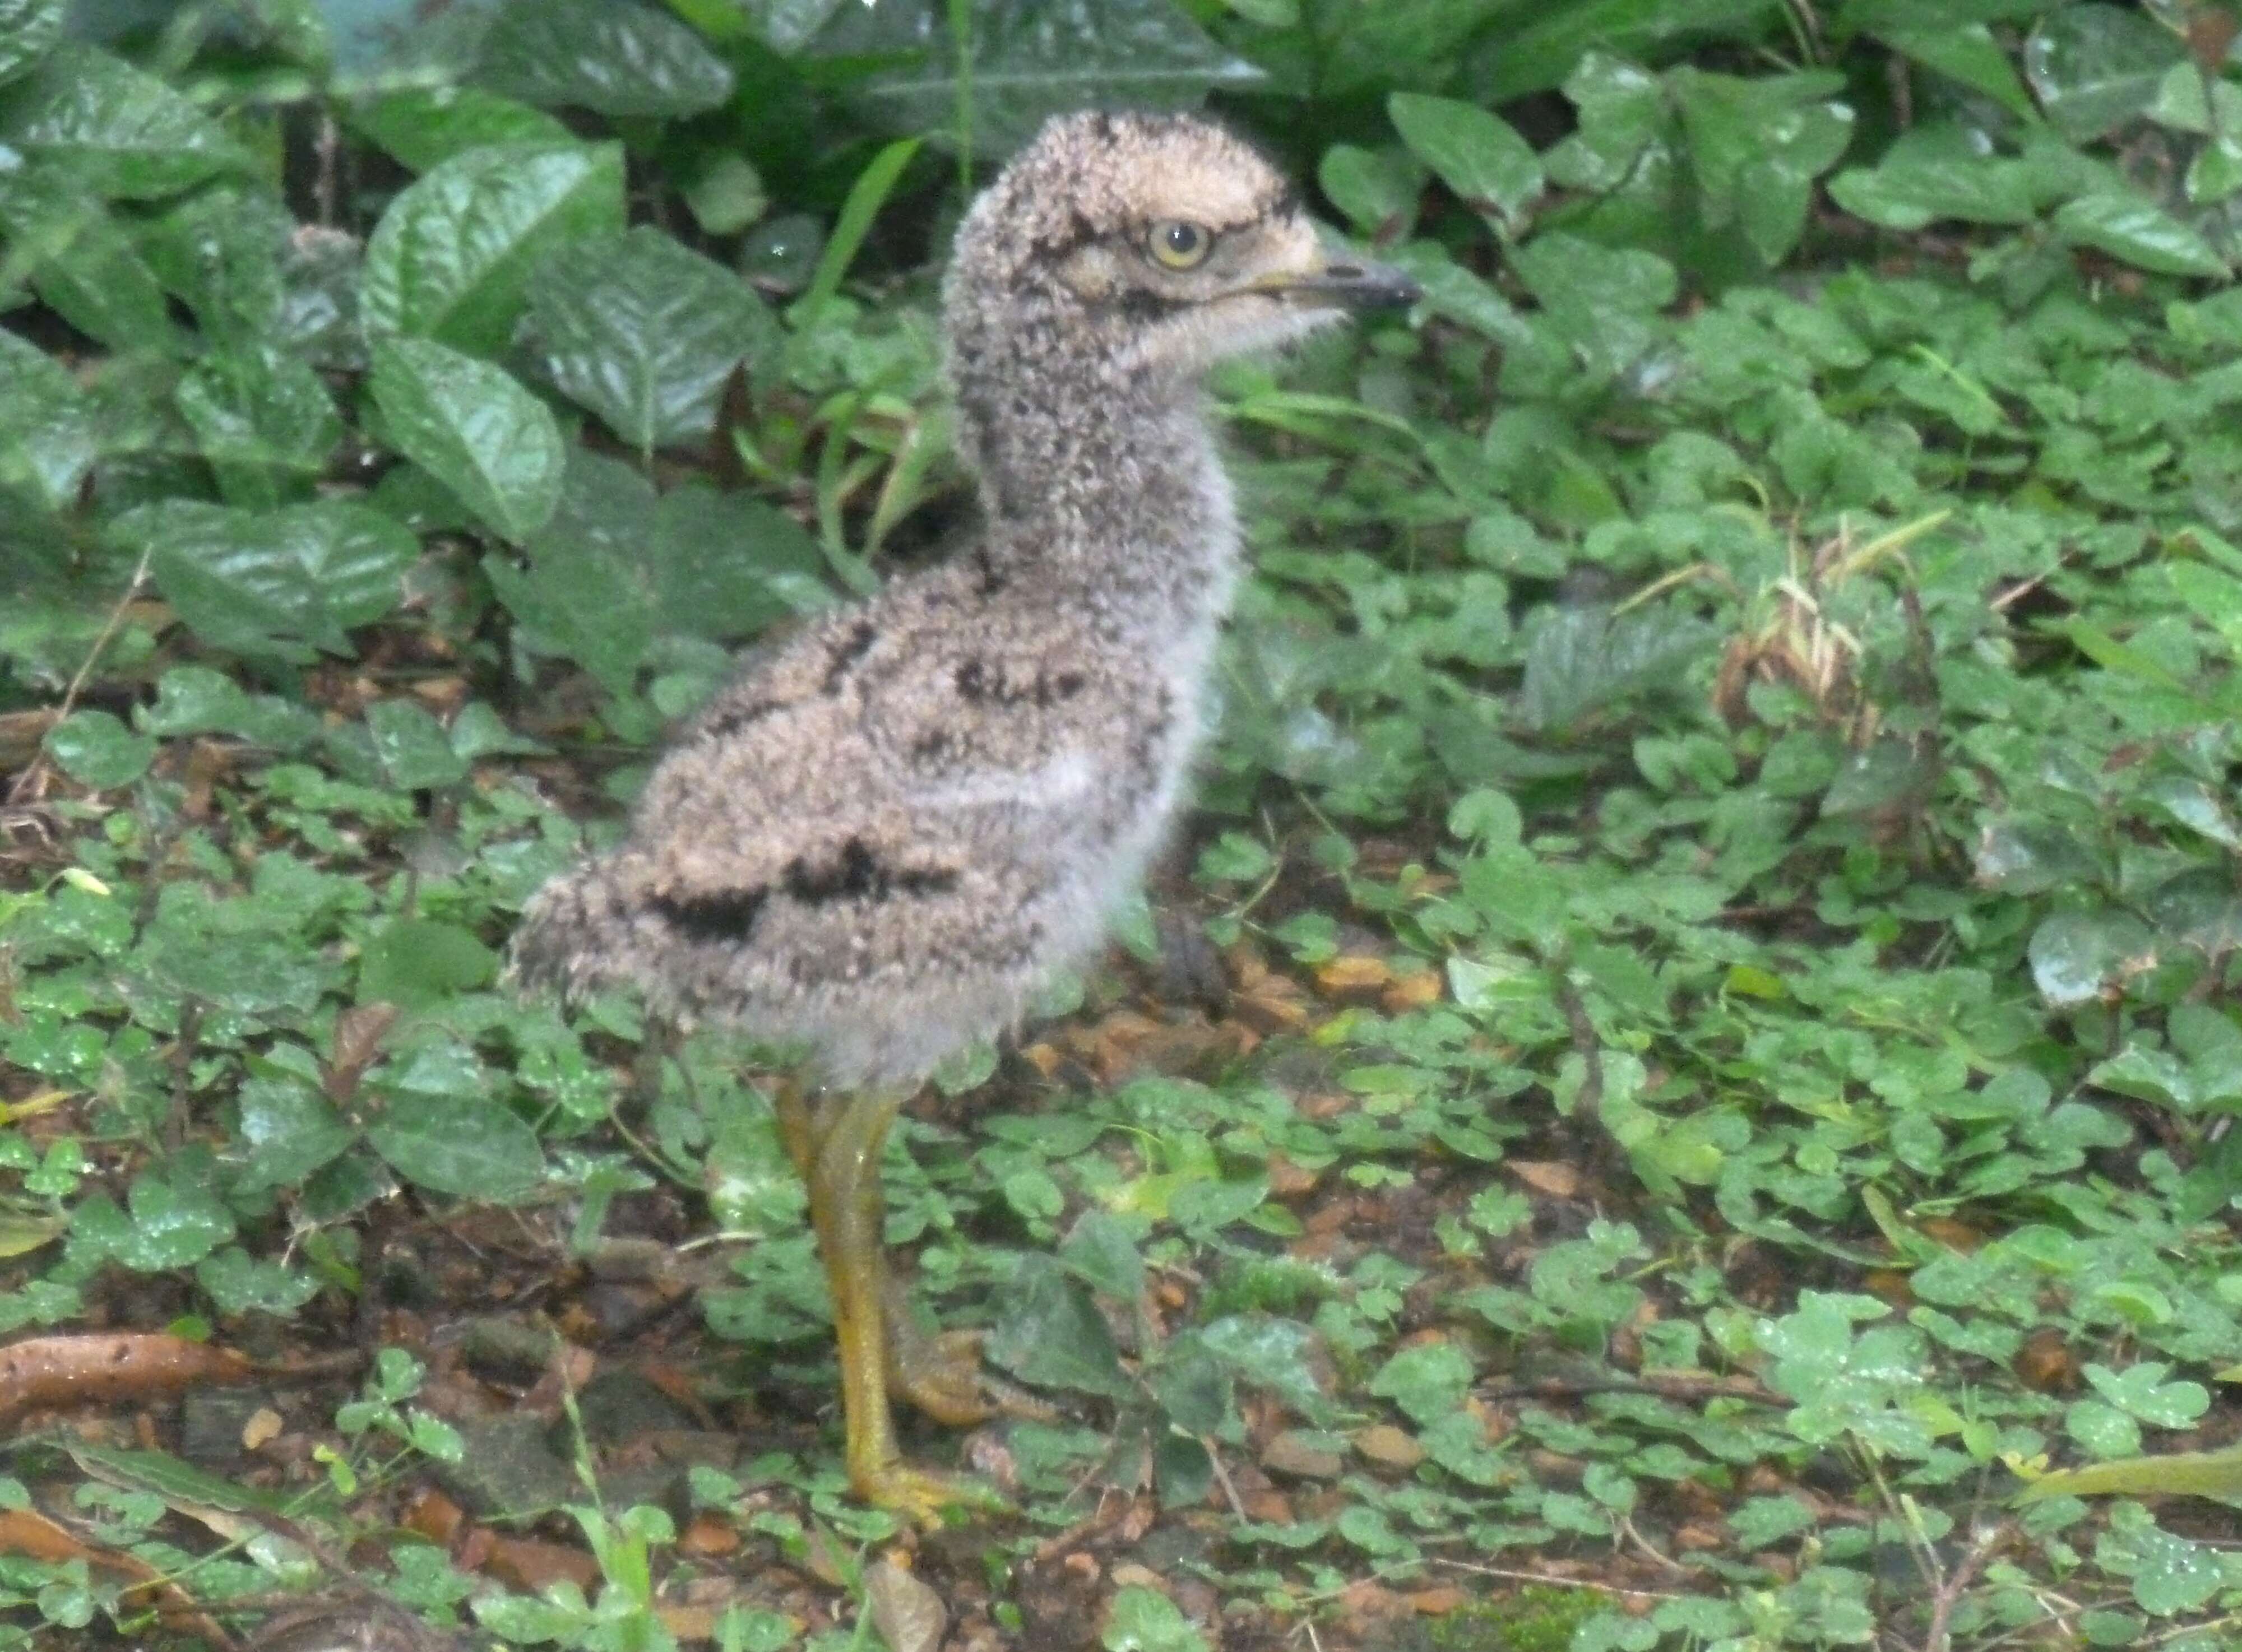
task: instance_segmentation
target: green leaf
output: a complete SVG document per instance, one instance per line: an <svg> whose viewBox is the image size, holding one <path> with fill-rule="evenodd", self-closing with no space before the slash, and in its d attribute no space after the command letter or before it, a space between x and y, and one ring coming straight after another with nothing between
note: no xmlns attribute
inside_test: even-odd
<svg viewBox="0 0 2242 1652"><path fill-rule="evenodd" d="M351 124L413 172L424 172L466 150L493 144L563 145L574 141L567 125L542 110L474 85L406 88L378 97L351 110Z"/></svg>
<svg viewBox="0 0 2242 1652"><path fill-rule="evenodd" d="M516 1201L534 1191L542 1178L545 1162L538 1138L530 1127L502 1105L487 1099L409 1091L393 1095L366 1130L368 1141L393 1170L417 1185L441 1194L499 1203Z"/></svg>
<svg viewBox="0 0 2242 1652"><path fill-rule="evenodd" d="M58 197L48 188L55 175L39 172L17 188L0 172L0 224L8 232L11 266L27 271L37 296L74 327L119 351L169 356L179 353L179 334L167 311L164 291L123 225L106 209L78 194Z"/></svg>
<svg viewBox="0 0 2242 1652"><path fill-rule="evenodd" d="M549 520L560 499L567 451L551 411L500 368L426 338L399 337L379 340L373 347L371 389L384 418L385 431L399 451L448 485L475 514L503 538L519 543Z"/></svg>
<svg viewBox="0 0 2242 1652"><path fill-rule="evenodd" d="M175 498L138 508L113 524L110 532L124 545L148 551L156 585L182 619L208 642L232 652L308 660L309 645L340 655L352 652L347 631L385 617L402 599L402 574L419 557L418 541L395 521L363 505L327 499L261 513Z"/></svg>
<svg viewBox="0 0 2242 1652"><path fill-rule="evenodd" d="M809 284L791 311L797 331L807 332L836 292L883 203L924 140L912 137L893 142L880 150L858 175L842 204Z"/></svg>
<svg viewBox="0 0 2242 1652"><path fill-rule="evenodd" d="M50 511L61 511L71 505L98 451L93 411L70 372L42 350L10 331L0 329L0 488L30 488Z"/></svg>
<svg viewBox="0 0 2242 1652"><path fill-rule="evenodd" d="M102 711L77 711L47 731L44 742L48 752L74 778L98 790L125 786L146 772L156 753L156 741L144 735L133 732L113 714Z"/></svg>
<svg viewBox="0 0 2242 1652"><path fill-rule="evenodd" d="M1119 1399L1131 1390L1110 1328L1084 1287L1048 1258L1028 1257L1021 1264L1022 1279L1008 1296L1006 1307L987 1341L988 1355L1030 1385L1067 1388Z"/></svg>
<svg viewBox="0 0 2242 1652"><path fill-rule="evenodd" d="M2033 978L2044 999L2053 1007L2067 1007L2091 1001L2101 994L2105 984L2155 962L2155 936L2140 919L2119 908L2105 908L2093 911L2056 913L2042 921L2031 935L2027 949Z"/></svg>
<svg viewBox="0 0 2242 1652"><path fill-rule="evenodd" d="M16 80L29 71L58 43L64 30L67 10L65 0L0 0L0 84Z"/></svg>
<svg viewBox="0 0 2242 1652"><path fill-rule="evenodd" d="M538 360L560 391L596 414L624 441L641 451L708 434L713 429L726 381L742 358L765 353L776 344L776 326L761 301L740 278L648 225L619 236L583 240L540 267L529 287L529 317Z"/></svg>
<svg viewBox="0 0 2242 1652"><path fill-rule="evenodd" d="M253 1077L243 1083L236 1103L241 1140L246 1149L245 1174L253 1186L281 1187L296 1186L346 1150L355 1139L355 1132L344 1122L328 1100L307 1082L293 1077Z"/></svg>
<svg viewBox="0 0 2242 1652"><path fill-rule="evenodd" d="M282 266L297 256L293 221L278 196L257 188L218 187L201 191L167 210L138 237L138 246L161 286L189 307L205 339L231 352L288 351L303 341L289 323L290 284ZM355 269L354 244L338 235L324 244L349 249L350 268Z"/></svg>
<svg viewBox="0 0 2242 1652"><path fill-rule="evenodd" d="M1518 15L1533 19L1516 30L1504 31L1499 49L1484 53L1475 63L1470 91L1479 103L1496 104L1566 83L1589 54L1612 54L1618 57L1668 57L1676 40L1698 36L1751 40L1781 17L1781 0L1573 0L1561 6L1523 9Z"/></svg>
<svg viewBox="0 0 2242 1652"><path fill-rule="evenodd" d="M1417 1343L1393 1354L1371 1380L1368 1392L1391 1400L1416 1423L1424 1426L1462 1408L1474 1376L1470 1359L1451 1341Z"/></svg>
<svg viewBox="0 0 2242 1652"><path fill-rule="evenodd" d="M835 599L822 554L810 533L782 509L743 493L720 493L701 482L688 480L660 496L649 531L641 517L637 531L656 606L654 620L663 631L722 642L750 637L779 620L825 606ZM621 538L619 551L631 542Z"/></svg>
<svg viewBox="0 0 2242 1652"><path fill-rule="evenodd" d="M442 162L393 198L367 239L362 299L363 324L373 336L402 333L427 338L475 353L492 354L508 344L533 271L542 258L584 236L622 228L624 170L619 145L507 144L471 150Z"/></svg>
<svg viewBox="0 0 2242 1652"><path fill-rule="evenodd" d="M2023 163L1978 151L1971 131L1950 125L1919 127L1899 136L1874 167L1852 168L1829 180L1829 195L1843 210L1886 228L1912 231L1939 219L2020 225L2033 221L2037 211L2027 170Z"/></svg>
<svg viewBox="0 0 2242 1652"><path fill-rule="evenodd" d="M1972 20L1935 26L1869 26L1869 32L1903 55L1966 86L1985 94L2021 120L2035 120L2038 113L2006 50L1984 22Z"/></svg>
<svg viewBox="0 0 2242 1652"><path fill-rule="evenodd" d="M456 752L442 725L425 708L408 699L379 701L366 709L366 719L374 752L390 784L402 791L452 786L467 778L467 761Z"/></svg>
<svg viewBox="0 0 2242 1652"><path fill-rule="evenodd" d="M198 1185L176 1183L147 1174L135 1179L128 1198L131 1227L115 1252L117 1261L138 1271L156 1273L196 1264L235 1235L235 1220L207 1189Z"/></svg>
<svg viewBox="0 0 2242 1652"><path fill-rule="evenodd" d="M33 160L57 163L83 190L97 196L150 199L183 191L223 171L247 168L247 157L225 132L178 91L108 53L77 42L61 43L27 76L0 90L0 141Z"/></svg>
<svg viewBox="0 0 2242 1652"><path fill-rule="evenodd" d="M533 647L574 660L616 693L627 692L653 640L656 612L640 548L654 507L651 485L624 464L578 447L568 453L560 505L547 525L530 542L526 568L493 555L483 565L498 596L524 629L523 639Z"/></svg>
<svg viewBox="0 0 2242 1652"><path fill-rule="evenodd" d="M1326 149L1318 167L1318 185L1361 235L1383 237L1404 236L1415 223L1419 197L1423 189L1424 171L1408 153L1390 148L1375 150L1340 143Z"/></svg>
<svg viewBox="0 0 2242 1652"><path fill-rule="evenodd" d="M358 995L361 1003L387 1002L410 1011L438 1008L449 998L485 987L495 977L499 958L470 932L455 925L433 920L401 919L391 921L367 942L360 958Z"/></svg>
<svg viewBox="0 0 2242 1652"><path fill-rule="evenodd" d="M1101 1642L1106 1652L1207 1652L1207 1643L1168 1596L1156 1588L1131 1583L1116 1590L1109 1608Z"/></svg>
<svg viewBox="0 0 2242 1652"><path fill-rule="evenodd" d="M1002 156L1024 142L1046 117L1093 103L1149 109L1194 107L1211 89L1250 90L1265 80L1264 71L1219 46L1179 7L1134 0L986 0L972 7L971 60L965 76L972 97L973 142L977 151ZM809 49L818 57L858 57L891 64L850 86L851 101L876 124L894 133L950 133L955 123L960 78L949 30L926 27L929 13L916 5L841 7Z"/></svg>
<svg viewBox="0 0 2242 1652"><path fill-rule="evenodd" d="M1524 226L1527 209L1545 186L1540 157L1514 128L1492 113L1466 102L1398 91L1387 100L1393 124L1412 150L1467 204L1494 217L1514 232Z"/></svg>
<svg viewBox="0 0 2242 1652"><path fill-rule="evenodd" d="M210 463L228 503L252 508L268 507L308 495L342 437L342 424L322 380L304 361L266 346L214 355L184 376L173 396L181 415L196 433L203 457Z"/></svg>
<svg viewBox="0 0 2242 1652"><path fill-rule="evenodd" d="M1084 1212L1059 1247L1058 1257L1064 1265L1096 1289L1124 1303L1136 1304L1144 1287L1144 1269L1130 1226L1107 1213L1095 1209Z"/></svg>
<svg viewBox="0 0 2242 1652"><path fill-rule="evenodd" d="M496 90L534 104L576 106L613 117L676 117L697 114L724 103L733 90L733 71L685 23L654 6L629 0L505 0L483 37L476 77Z"/></svg>
<svg viewBox="0 0 2242 1652"><path fill-rule="evenodd" d="M2197 231L2143 196L2112 191L2084 195L2065 204L2054 214L2054 224L2072 241L2096 248L2122 261L2156 273L2225 278L2231 273L2227 264Z"/></svg>
<svg viewBox="0 0 2242 1652"><path fill-rule="evenodd" d="M2036 23L2023 50L2023 71L2048 119L2064 137L2077 144L2100 137L2140 115L2149 107L2166 71L2185 57L2183 42L2142 11L2107 3L2059 6Z"/></svg>

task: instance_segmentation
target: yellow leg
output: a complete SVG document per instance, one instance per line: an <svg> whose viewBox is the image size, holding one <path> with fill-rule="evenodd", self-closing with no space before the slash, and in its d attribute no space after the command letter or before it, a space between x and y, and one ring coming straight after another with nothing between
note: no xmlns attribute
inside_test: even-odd
<svg viewBox="0 0 2242 1652"><path fill-rule="evenodd" d="M816 1108L790 1087L783 1087L776 1103L782 1138L808 1187L811 1218L833 1301L842 1389L846 1461L852 1488L866 1502L931 1524L944 1507L989 1500L970 1487L909 1468L901 1460L889 1402L891 1368L887 1318L889 1308L880 1170L882 1150L903 1097L870 1094L835 1098Z"/></svg>

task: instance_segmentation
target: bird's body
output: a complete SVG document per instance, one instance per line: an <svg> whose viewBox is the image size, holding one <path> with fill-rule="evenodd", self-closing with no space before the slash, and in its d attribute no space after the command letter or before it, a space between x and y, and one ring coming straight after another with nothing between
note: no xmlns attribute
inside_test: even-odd
<svg viewBox="0 0 2242 1652"><path fill-rule="evenodd" d="M1011 1023L1036 988L1097 946L1114 902L1138 879L1176 814L1205 723L1212 652L1236 578L1238 536L1231 493L1201 412L1200 373L1220 357L1300 336L1351 304L1406 302L1414 290L1393 272L1331 264L1282 177L1227 131L1191 117L1087 114L1052 121L977 200L957 234L943 311L962 451L979 477L984 526L971 548L937 569L896 580L870 603L829 615L753 664L716 696L654 770L621 846L551 883L527 911L514 951L519 976L579 991L605 981L634 981L673 1017L724 1020L800 1050L841 1099L819 1115L791 1092L782 1099L782 1127L809 1188L840 1325L852 1475L865 1495L923 1511L930 1483L896 1465L882 1386L899 1381L883 1340L876 1158L896 1107L944 1056Z"/></svg>

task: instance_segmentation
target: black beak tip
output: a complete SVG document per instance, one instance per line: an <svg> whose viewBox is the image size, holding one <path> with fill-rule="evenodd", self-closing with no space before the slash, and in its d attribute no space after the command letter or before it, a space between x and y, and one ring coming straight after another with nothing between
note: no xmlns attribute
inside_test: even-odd
<svg viewBox="0 0 2242 1652"><path fill-rule="evenodd" d="M1339 264L1330 266L1324 274L1331 293L1354 307L1367 310L1406 309L1423 298L1422 286L1406 273L1388 265Z"/></svg>

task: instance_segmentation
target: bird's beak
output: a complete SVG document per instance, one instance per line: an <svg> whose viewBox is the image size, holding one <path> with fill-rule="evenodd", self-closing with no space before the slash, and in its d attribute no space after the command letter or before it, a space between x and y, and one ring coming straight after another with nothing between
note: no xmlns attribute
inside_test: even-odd
<svg viewBox="0 0 2242 1652"><path fill-rule="evenodd" d="M1398 309L1413 304L1424 295L1419 282L1393 266L1350 262L1331 262L1308 271L1285 271L1271 275L1253 284L1255 290L1312 305L1359 309Z"/></svg>

